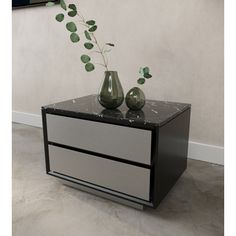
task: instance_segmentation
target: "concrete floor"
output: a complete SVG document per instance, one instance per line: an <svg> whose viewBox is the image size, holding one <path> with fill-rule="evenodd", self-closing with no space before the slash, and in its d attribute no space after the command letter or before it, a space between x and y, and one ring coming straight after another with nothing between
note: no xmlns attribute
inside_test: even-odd
<svg viewBox="0 0 236 236"><path fill-rule="evenodd" d="M44 156L42 134L41 129L13 123L13 236L107 236L165 236L212 236L223 235L224 207L223 199L224 195L223 193L224 189L223 180L224 171L223 167L198 161L189 160L187 170L172 190L157 209L146 209L143 211L136 210L86 193L63 185L56 179L45 174Z"/></svg>

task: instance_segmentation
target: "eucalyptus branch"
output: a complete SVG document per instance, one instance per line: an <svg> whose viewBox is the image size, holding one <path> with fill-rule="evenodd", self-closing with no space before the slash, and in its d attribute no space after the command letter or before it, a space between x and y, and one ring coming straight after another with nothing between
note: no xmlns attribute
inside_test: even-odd
<svg viewBox="0 0 236 236"><path fill-rule="evenodd" d="M93 49L95 45L97 49L97 50L93 51L102 55L101 56L103 63L95 63L105 67L108 72L108 58L106 54L109 51L105 50L106 46L114 47L114 44L110 43L106 43L103 47L101 47L96 37L94 32L97 30L97 26L95 21L93 20L86 21L84 16L82 14L77 8L75 4L71 4L67 5L64 0L60 0L60 5L63 10L69 15L67 16L73 17L78 16L79 20L78 21L79 24L86 28L85 32L84 30L85 37L88 41L84 43L84 47L89 50ZM74 43L76 43L80 41L80 37L77 32L77 28L76 24L72 21L66 24L66 28L70 33L70 40ZM91 57L85 54L81 56L81 60L85 65L85 69L89 72L94 70L95 68L93 63L91 63ZM56 19L58 22L62 22L65 18L65 14L61 13L60 13L56 15Z"/></svg>
<svg viewBox="0 0 236 236"><path fill-rule="evenodd" d="M102 57L104 64L105 67L108 72L108 67L106 62L105 57L102 50L101 49L101 48L94 34L95 33L91 33L92 38L93 36L94 42L96 45L99 51L102 56ZM79 14L77 11L77 15L78 15L83 19L82 21L87 28L90 28L87 24L84 17L83 17L81 13Z"/></svg>

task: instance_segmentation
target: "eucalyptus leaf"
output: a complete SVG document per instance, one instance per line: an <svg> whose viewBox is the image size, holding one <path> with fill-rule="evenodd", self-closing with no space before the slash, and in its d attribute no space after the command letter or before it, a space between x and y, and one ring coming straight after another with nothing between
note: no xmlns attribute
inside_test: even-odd
<svg viewBox="0 0 236 236"><path fill-rule="evenodd" d="M76 5L74 4L69 4L68 7L69 8L75 11L77 11Z"/></svg>
<svg viewBox="0 0 236 236"><path fill-rule="evenodd" d="M79 35L76 33L71 33L70 38L73 43L75 43L79 41L80 39Z"/></svg>
<svg viewBox="0 0 236 236"><path fill-rule="evenodd" d="M107 43L105 44L112 47L116 46L112 43Z"/></svg>
<svg viewBox="0 0 236 236"><path fill-rule="evenodd" d="M97 27L95 24L94 27L93 25L90 29L89 27L89 32L93 32L96 31Z"/></svg>
<svg viewBox="0 0 236 236"><path fill-rule="evenodd" d="M87 63L85 66L86 71L89 72L93 71L95 68L95 66L91 63Z"/></svg>
<svg viewBox="0 0 236 236"><path fill-rule="evenodd" d="M91 59L88 55L82 55L81 57L81 61L84 63L88 63Z"/></svg>
<svg viewBox="0 0 236 236"><path fill-rule="evenodd" d="M54 6L56 4L53 2L47 2L46 5L48 7Z"/></svg>
<svg viewBox="0 0 236 236"><path fill-rule="evenodd" d="M141 68L140 66L139 72L142 77L144 75L143 70L142 66Z"/></svg>
<svg viewBox="0 0 236 236"><path fill-rule="evenodd" d="M142 84L141 85L145 83L145 79L144 78L140 78L137 80L138 84Z"/></svg>
<svg viewBox="0 0 236 236"><path fill-rule="evenodd" d="M66 12L67 8L67 7L64 1L65 0L60 0L60 5Z"/></svg>
<svg viewBox="0 0 236 236"><path fill-rule="evenodd" d="M90 21L86 21L86 24L91 25L89 26L95 25L96 22L93 20L88 20Z"/></svg>
<svg viewBox="0 0 236 236"><path fill-rule="evenodd" d="M72 32L76 32L77 30L77 28L74 22L70 22L66 24L66 27L68 31Z"/></svg>
<svg viewBox="0 0 236 236"><path fill-rule="evenodd" d="M144 74L144 77L147 79L152 78L152 75L150 74Z"/></svg>
<svg viewBox="0 0 236 236"><path fill-rule="evenodd" d="M91 43L89 42L85 42L87 43L84 43L84 47L87 49L89 49L89 50L93 48L95 46Z"/></svg>
<svg viewBox="0 0 236 236"><path fill-rule="evenodd" d="M149 74L150 71L148 67L144 67L143 70L143 74Z"/></svg>
<svg viewBox="0 0 236 236"><path fill-rule="evenodd" d="M71 18L72 17L76 16L77 12L78 11L73 11L75 10L68 12L68 14Z"/></svg>
<svg viewBox="0 0 236 236"><path fill-rule="evenodd" d="M91 40L92 40L92 39L88 31L85 30L84 32L86 39Z"/></svg>
<svg viewBox="0 0 236 236"><path fill-rule="evenodd" d="M55 18L58 22L62 22L64 19L64 14L60 13L61 14L57 14Z"/></svg>

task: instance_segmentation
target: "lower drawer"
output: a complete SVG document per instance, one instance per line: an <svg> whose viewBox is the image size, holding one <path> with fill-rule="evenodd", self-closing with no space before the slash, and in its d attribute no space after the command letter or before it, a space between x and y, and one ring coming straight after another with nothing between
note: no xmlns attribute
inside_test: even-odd
<svg viewBox="0 0 236 236"><path fill-rule="evenodd" d="M76 178L85 181L107 188L117 191L142 199L149 201L150 199L149 193L150 189L150 170L145 168L135 166L128 164L106 159L92 155L87 154L54 146L49 145L49 150L50 170Z"/></svg>

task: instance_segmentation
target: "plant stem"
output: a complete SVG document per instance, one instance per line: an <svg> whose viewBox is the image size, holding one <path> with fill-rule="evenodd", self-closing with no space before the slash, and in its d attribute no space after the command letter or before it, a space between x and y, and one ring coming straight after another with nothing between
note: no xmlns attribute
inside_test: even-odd
<svg viewBox="0 0 236 236"><path fill-rule="evenodd" d="M98 50L99 50L101 54L103 59L104 65L107 71L108 71L108 68L106 60L102 50L94 34L92 32L91 36L92 35L95 41L96 46L97 44Z"/></svg>
<svg viewBox="0 0 236 236"><path fill-rule="evenodd" d="M101 63L93 63L104 67L105 67L105 65Z"/></svg>
<svg viewBox="0 0 236 236"><path fill-rule="evenodd" d="M99 53L100 55L100 51L99 51L94 50L89 52L86 54Z"/></svg>
<svg viewBox="0 0 236 236"><path fill-rule="evenodd" d="M106 68L106 71L108 71L108 62L107 62L104 54L103 51L100 46L94 34L95 33L91 33L91 35L93 38L94 42L96 45L99 51L98 51L102 56L102 57L104 64L99 64L102 65ZM90 27L86 24L85 18L82 16L81 12L80 15L77 11L77 15L82 19L82 22L80 22L81 24L88 28Z"/></svg>

